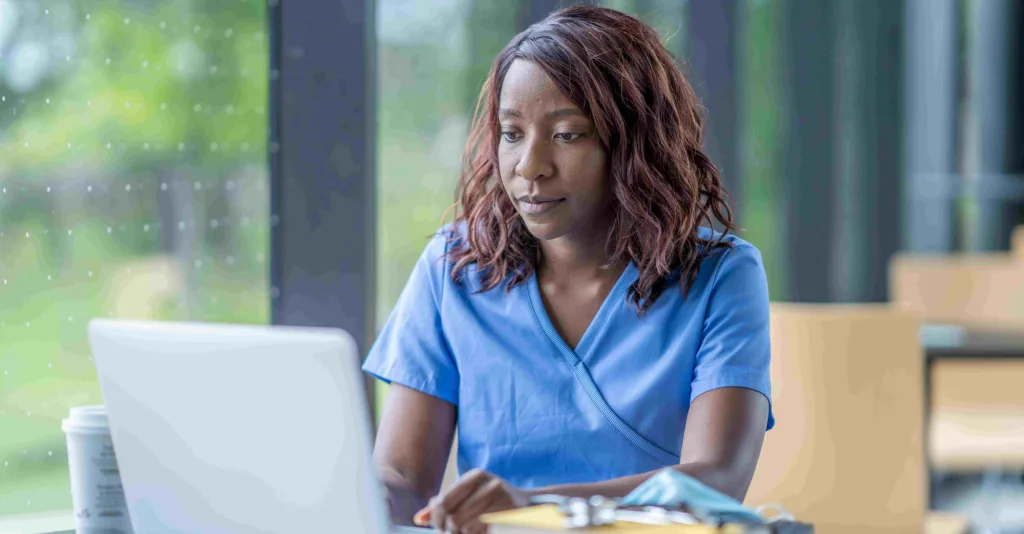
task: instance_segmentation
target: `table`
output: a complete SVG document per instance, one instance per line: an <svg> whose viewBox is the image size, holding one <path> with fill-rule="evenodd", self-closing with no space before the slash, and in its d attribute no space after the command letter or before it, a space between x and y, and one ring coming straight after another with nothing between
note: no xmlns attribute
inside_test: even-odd
<svg viewBox="0 0 1024 534"><path fill-rule="evenodd" d="M1000 447L1009 447L1019 450L1004 460L1012 464L1021 462L1020 451L1024 451L1024 446L1016 446L1024 440L1024 434L1009 429L1020 426L1023 420L1020 414L1011 412L1001 413L997 410L990 412L943 413L938 421L939 414L932 413L935 400L933 384L935 367L937 361L977 361L1024 360L1024 327L1019 328L992 327L980 325L948 325L928 324L921 328L920 336L925 358L924 378L925 444L930 456L933 449L930 442L933 431L948 434L947 439L954 443L959 440L963 446L945 447L943 457L963 453L964 458L972 456L990 456ZM935 496L937 484L935 467L929 459L929 471L932 475L930 496ZM1006 428L1009 433L1003 436L987 435L983 432L987 428ZM931 423L937 423L943 426L932 428ZM952 429L948 433L942 429L947 428Z"/></svg>

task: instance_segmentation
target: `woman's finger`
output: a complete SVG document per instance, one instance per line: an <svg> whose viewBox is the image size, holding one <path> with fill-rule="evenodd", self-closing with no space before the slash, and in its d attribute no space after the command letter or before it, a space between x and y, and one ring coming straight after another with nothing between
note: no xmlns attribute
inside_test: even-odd
<svg viewBox="0 0 1024 534"><path fill-rule="evenodd" d="M468 472L464 475L443 494L435 498L436 502L432 501L429 523L434 528L438 530L446 529L448 516L461 505L463 501L475 492L477 487L491 476L485 472L477 469Z"/></svg>
<svg viewBox="0 0 1024 534"><path fill-rule="evenodd" d="M462 528L478 519L480 515L486 512L504 496L504 485L501 479L493 478L478 487L477 491L471 495L456 509L448 512L448 520L450 525L456 529Z"/></svg>
<svg viewBox="0 0 1024 534"><path fill-rule="evenodd" d="M461 530L461 534L487 534L487 525L478 520L475 520Z"/></svg>

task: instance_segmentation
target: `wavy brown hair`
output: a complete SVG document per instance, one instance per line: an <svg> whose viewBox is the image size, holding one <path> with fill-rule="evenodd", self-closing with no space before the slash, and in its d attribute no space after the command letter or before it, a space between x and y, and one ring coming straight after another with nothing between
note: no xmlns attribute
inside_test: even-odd
<svg viewBox="0 0 1024 534"><path fill-rule="evenodd" d="M704 257L714 248L726 246L722 239L735 228L727 195L716 168L702 150L704 111L697 97L653 28L635 18L607 8L579 6L560 10L516 36L496 58L478 100L469 139L463 155L463 170L454 207L455 227L465 231L452 233L447 258L453 265L451 278L460 283L468 266L476 264L484 292L506 281L508 290L527 281L536 271L539 247L537 239L530 234L501 185L498 174L499 94L505 76L515 59L529 60L543 69L560 91L592 119L607 154L613 202L612 220L606 246L610 265L632 260L641 275L630 289L629 300L642 314L656 300L673 274L678 274L684 295L694 282ZM701 239L697 232L702 223L712 227L716 219L722 232L712 240Z"/></svg>

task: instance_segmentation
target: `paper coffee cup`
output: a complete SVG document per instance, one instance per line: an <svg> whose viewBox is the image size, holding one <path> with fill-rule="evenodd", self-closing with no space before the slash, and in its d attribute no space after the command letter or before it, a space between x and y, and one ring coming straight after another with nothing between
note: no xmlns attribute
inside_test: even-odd
<svg viewBox="0 0 1024 534"><path fill-rule="evenodd" d="M68 419L63 420L62 429L66 434L73 506L75 514L76 534L131 534L132 530L124 493L111 439L104 406L84 406L72 408Z"/></svg>

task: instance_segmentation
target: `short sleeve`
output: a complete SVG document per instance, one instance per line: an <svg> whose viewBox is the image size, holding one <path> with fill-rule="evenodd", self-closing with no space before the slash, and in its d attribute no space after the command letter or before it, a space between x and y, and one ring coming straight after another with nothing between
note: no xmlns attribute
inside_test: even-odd
<svg viewBox="0 0 1024 534"><path fill-rule="evenodd" d="M458 405L459 373L452 356L442 327L440 309L443 291L446 281L445 232L439 232L430 242L416 263L410 277L384 327L371 349L363 366L364 371L387 383L396 383Z"/></svg>
<svg viewBox="0 0 1024 534"><path fill-rule="evenodd" d="M741 387L761 392L769 401L768 430L774 426L774 416L771 410L770 369L770 327L769 300L766 277L760 254L756 248L746 243L724 250L710 284L707 311L704 323L702 340L696 356L695 369L691 386L691 402L698 396L710 390L727 387Z"/></svg>

